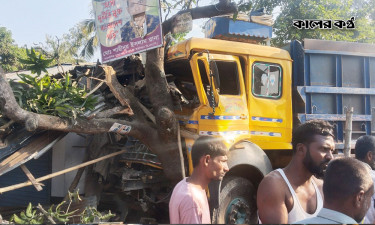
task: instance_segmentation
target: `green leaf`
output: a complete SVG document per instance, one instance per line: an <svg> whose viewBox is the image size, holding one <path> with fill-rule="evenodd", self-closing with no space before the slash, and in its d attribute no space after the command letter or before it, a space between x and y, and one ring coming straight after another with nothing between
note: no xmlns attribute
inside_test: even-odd
<svg viewBox="0 0 375 225"><path fill-rule="evenodd" d="M69 101L71 99L67 98L62 99L58 100L57 100L55 104L55 106L57 106L61 105L61 104Z"/></svg>
<svg viewBox="0 0 375 225"><path fill-rule="evenodd" d="M235 12L233 15L233 21L237 21L236 20L238 16L238 12Z"/></svg>
<svg viewBox="0 0 375 225"><path fill-rule="evenodd" d="M66 88L69 87L70 83L70 78L68 72L65 76L65 86Z"/></svg>
<svg viewBox="0 0 375 225"><path fill-rule="evenodd" d="M68 119L69 115L66 113L65 108L61 107L56 107L55 109L58 115L62 117L67 117Z"/></svg>
<svg viewBox="0 0 375 225"><path fill-rule="evenodd" d="M27 217L31 218L32 216L32 205L30 201L28 205L25 213Z"/></svg>

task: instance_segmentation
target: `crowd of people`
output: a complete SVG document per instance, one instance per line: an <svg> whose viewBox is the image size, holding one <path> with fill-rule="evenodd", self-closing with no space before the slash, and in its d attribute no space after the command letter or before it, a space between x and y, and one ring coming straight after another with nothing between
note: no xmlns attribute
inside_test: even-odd
<svg viewBox="0 0 375 225"><path fill-rule="evenodd" d="M375 137L366 135L359 138L355 146L355 157L340 157L334 158L333 154L335 150L333 127L328 121L313 120L305 123L298 127L293 133L292 143L293 147L293 155L291 160L285 168L279 168L266 175L258 186L257 200L259 224L342 224L375 223L375 197L374 192L375 170ZM225 174L229 169L227 163L227 155L228 151L221 138L204 136L197 139L192 148L192 158L194 170L191 176L179 182L174 188L169 204L170 224L198 224L202 223L207 224L211 223L209 206L206 193L207 185L214 180L222 180Z"/></svg>

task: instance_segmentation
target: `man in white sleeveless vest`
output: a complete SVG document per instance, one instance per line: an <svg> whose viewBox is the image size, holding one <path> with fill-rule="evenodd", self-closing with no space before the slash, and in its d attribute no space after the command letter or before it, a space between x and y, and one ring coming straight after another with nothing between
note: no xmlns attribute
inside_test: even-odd
<svg viewBox="0 0 375 225"><path fill-rule="evenodd" d="M293 154L292 159L288 165L284 168L275 170L270 173L263 179L258 188L257 199L258 212L261 223L268 224L288 224L308 218L316 216L323 205L322 188L323 181L317 178L322 178L329 162L333 157L333 152L335 148L333 137L333 128L331 124L325 121L313 120L299 126L293 133L292 143L293 145Z"/></svg>

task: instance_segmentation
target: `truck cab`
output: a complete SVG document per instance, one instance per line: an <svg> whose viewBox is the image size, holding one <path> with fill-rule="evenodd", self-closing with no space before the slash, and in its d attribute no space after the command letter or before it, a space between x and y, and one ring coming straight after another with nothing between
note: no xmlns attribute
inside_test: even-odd
<svg viewBox="0 0 375 225"><path fill-rule="evenodd" d="M195 38L191 38L170 48L167 54L165 65L165 72L172 75L176 86L187 101L175 112L180 123L181 130L197 135L222 136L229 150L228 163L230 170L221 185L210 189L210 194L216 193L217 199L215 208L217 214L213 221L220 223L242 222L237 218L243 217L243 222L252 223L257 222L254 212L247 214L252 216L248 219L245 213L233 213L256 209L255 202L249 199L254 197L257 186L262 178L272 170L271 162L265 151L270 150L274 151L291 150L292 116L292 85L291 75L292 61L288 52L281 49L246 43L223 40ZM234 187L239 185L243 189L245 185L250 192L239 194L237 198L226 199L218 194L231 185ZM184 141L189 165L189 172L192 173L191 149L195 139L185 137Z"/></svg>

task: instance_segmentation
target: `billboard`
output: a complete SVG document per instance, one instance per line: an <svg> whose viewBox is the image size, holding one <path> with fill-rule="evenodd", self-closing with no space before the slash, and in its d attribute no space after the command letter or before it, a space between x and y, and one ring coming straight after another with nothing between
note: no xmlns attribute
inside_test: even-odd
<svg viewBox="0 0 375 225"><path fill-rule="evenodd" d="M93 0L93 6L95 14L96 29L100 45L102 61L103 63L126 57L133 54L145 51L162 46L163 41L162 36L160 12L160 5L159 0Z"/></svg>

